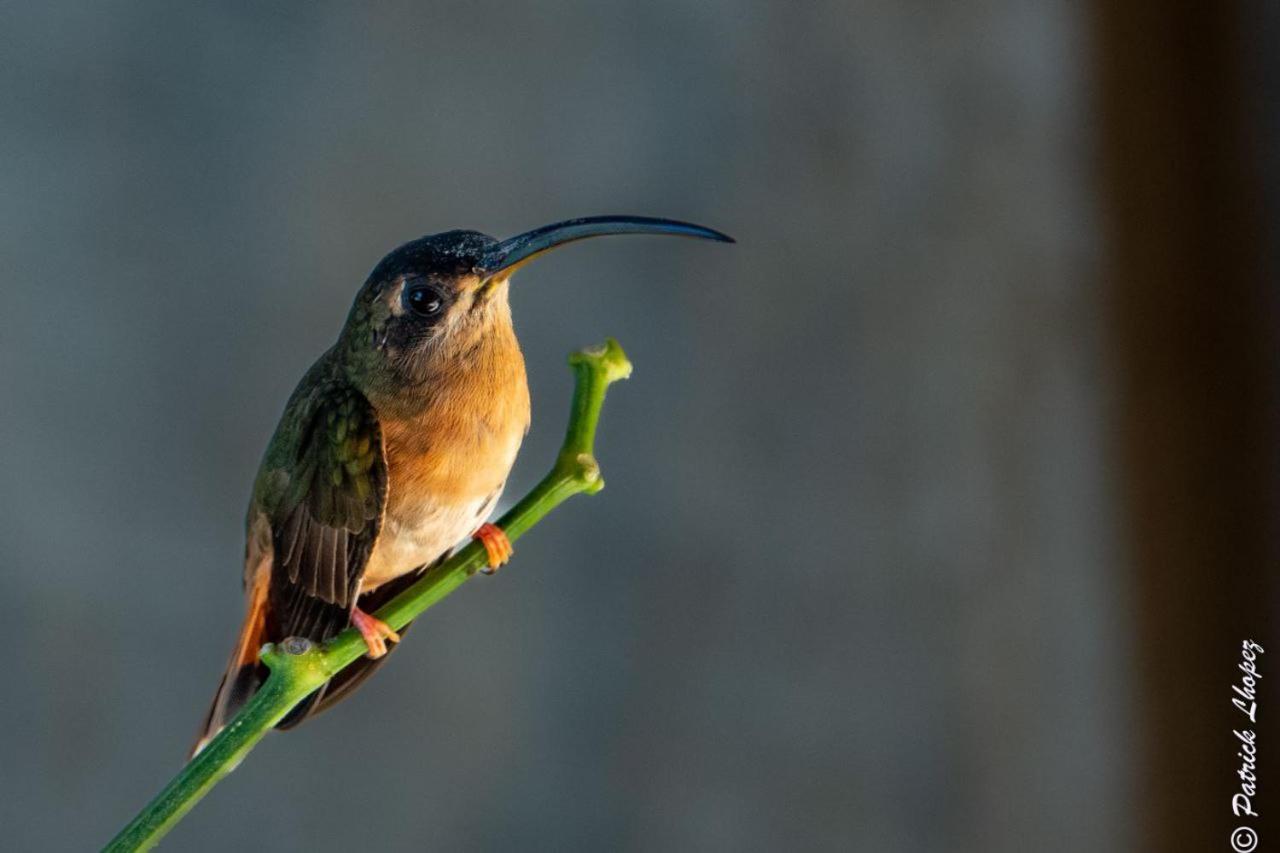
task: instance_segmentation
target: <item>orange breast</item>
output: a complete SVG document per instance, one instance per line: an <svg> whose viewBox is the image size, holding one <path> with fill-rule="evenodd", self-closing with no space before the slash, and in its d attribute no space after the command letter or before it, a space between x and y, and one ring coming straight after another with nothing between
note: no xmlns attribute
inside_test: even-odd
<svg viewBox="0 0 1280 853"><path fill-rule="evenodd" d="M430 562L470 534L491 511L511 469L530 420L530 404L523 360L510 329L489 341L480 356L432 385L427 405L411 416L380 417L388 469L388 499L383 527L367 568L365 590Z"/></svg>
<svg viewBox="0 0 1280 853"><path fill-rule="evenodd" d="M489 494L504 483L530 421L530 403L523 361L517 347L503 358L490 357L489 362L451 379L445 387L433 388L430 405L415 417L394 420L383 424L383 437L388 463L389 496L388 511L395 514L398 509L426 498L440 502L463 502Z"/></svg>

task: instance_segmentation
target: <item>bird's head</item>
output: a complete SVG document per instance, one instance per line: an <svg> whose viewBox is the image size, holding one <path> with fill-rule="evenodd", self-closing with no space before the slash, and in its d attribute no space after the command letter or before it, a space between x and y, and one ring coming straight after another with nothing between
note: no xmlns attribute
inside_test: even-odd
<svg viewBox="0 0 1280 853"><path fill-rule="evenodd" d="M626 216L601 216L556 223L501 241L479 232L460 230L425 236L394 249L376 265L356 299L343 332L342 348L348 366L359 371L366 380L377 379L389 384L419 384L477 350L497 331L510 330L510 314L507 297L509 277L523 264L559 246L582 239L619 234L656 234L734 242L729 236L701 226L669 220Z"/></svg>

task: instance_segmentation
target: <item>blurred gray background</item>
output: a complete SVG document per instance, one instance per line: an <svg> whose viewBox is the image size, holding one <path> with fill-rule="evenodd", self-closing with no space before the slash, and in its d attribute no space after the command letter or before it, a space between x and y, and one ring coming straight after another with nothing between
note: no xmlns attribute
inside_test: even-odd
<svg viewBox="0 0 1280 853"><path fill-rule="evenodd" d="M598 449L609 488L563 507L525 539L501 576L472 583L420 621L388 668L352 699L293 733L272 736L171 835L173 850L1124 850L1140 845L1140 645L1111 428L1118 376L1106 332L1107 222L1089 9L1045 0L972 4L651 2L222 5L6 4L0 12L0 401L0 606L9 666L0 704L0 821L9 849L85 850L101 844L177 770L215 687L239 620L243 514L257 461L294 382L335 337L359 283L387 249L419 235L459 227L505 236L555 220L607 212L688 218L733 233L738 246L624 239L576 245L520 272L511 294L534 397L534 423L508 491L508 504L546 471L566 421L569 350L616 335L637 367L609 398ZM1230 651L1221 656L1221 692L1232 676Z"/></svg>

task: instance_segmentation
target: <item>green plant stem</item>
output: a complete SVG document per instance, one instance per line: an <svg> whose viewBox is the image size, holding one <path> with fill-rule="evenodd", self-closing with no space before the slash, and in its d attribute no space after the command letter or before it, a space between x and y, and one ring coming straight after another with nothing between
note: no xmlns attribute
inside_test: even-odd
<svg viewBox="0 0 1280 853"><path fill-rule="evenodd" d="M151 849L219 781L238 765L258 741L302 700L367 652L360 632L350 628L320 647L298 637L264 647L262 659L271 672L261 688L229 723L104 849L110 853ZM519 538L566 498L579 493L594 494L604 486L594 455L594 436L608 385L629 375L632 368L618 343L611 339L601 347L575 352L569 360L575 374L575 387L566 437L552 469L529 493L496 522L511 541ZM379 610L376 615L398 631L464 583L487 563L487 555L482 545L474 540Z"/></svg>

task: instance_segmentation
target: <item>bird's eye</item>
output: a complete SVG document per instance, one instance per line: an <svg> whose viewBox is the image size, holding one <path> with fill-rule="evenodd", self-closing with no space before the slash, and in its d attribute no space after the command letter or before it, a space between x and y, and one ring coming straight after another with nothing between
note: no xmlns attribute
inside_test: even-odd
<svg viewBox="0 0 1280 853"><path fill-rule="evenodd" d="M432 316L438 314L443 309L443 300L439 292L433 288L425 286L419 286L411 289L407 292L406 299L409 308L415 313L421 316Z"/></svg>

